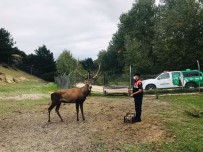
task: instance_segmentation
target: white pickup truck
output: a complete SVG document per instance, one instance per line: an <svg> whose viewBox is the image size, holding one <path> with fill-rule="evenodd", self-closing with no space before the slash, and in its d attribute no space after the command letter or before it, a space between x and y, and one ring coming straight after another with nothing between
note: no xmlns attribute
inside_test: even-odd
<svg viewBox="0 0 203 152"><path fill-rule="evenodd" d="M199 86L203 86L203 73L197 70L193 70L187 69L183 71L172 71L168 72L168 71L162 73L157 76L156 78L152 79L143 80L143 88L146 90L160 88L175 88L182 87L191 88L195 88Z"/></svg>
<svg viewBox="0 0 203 152"><path fill-rule="evenodd" d="M180 87L181 85L180 81L179 83L181 76L182 78L182 75L180 71L173 71L171 72L164 72L158 75L156 78L152 79L143 80L143 88L146 90L154 89L159 88L173 88Z"/></svg>

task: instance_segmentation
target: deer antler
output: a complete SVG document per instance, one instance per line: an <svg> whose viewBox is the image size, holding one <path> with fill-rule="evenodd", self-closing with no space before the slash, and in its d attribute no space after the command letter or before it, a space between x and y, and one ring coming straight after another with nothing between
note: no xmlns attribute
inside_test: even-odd
<svg viewBox="0 0 203 152"><path fill-rule="evenodd" d="M80 76L81 77L86 80L88 78L84 76L79 72L78 68L79 64L79 59L77 62L77 66L76 71Z"/></svg>
<svg viewBox="0 0 203 152"><path fill-rule="evenodd" d="M99 67L97 73L91 78L94 79L97 77L98 77L98 75L100 71L101 63L99 63Z"/></svg>

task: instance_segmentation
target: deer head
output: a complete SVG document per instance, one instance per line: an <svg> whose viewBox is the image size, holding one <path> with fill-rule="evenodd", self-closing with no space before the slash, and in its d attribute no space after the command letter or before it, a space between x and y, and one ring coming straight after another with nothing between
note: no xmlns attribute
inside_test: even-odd
<svg viewBox="0 0 203 152"><path fill-rule="evenodd" d="M93 76L91 76L90 71L87 72L87 76L82 75L79 71L78 68L78 64L79 64L77 61L77 67L76 71L80 76L80 77L86 81L84 82L90 85L93 84L94 81L98 76L100 72L101 63L98 64L98 69L95 75Z"/></svg>

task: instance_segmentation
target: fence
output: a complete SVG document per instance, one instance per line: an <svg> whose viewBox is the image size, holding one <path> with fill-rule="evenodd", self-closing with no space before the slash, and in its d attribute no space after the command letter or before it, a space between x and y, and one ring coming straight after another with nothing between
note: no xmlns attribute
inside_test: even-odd
<svg viewBox="0 0 203 152"><path fill-rule="evenodd" d="M74 87L77 83L82 82L84 81L77 75L78 74L73 73L72 74L67 76L67 75L60 76L54 77L54 79L57 84L60 88L70 88Z"/></svg>
<svg viewBox="0 0 203 152"><path fill-rule="evenodd" d="M121 88L125 88L132 87L132 82L134 81L130 75L128 74L113 74L107 73L103 72L105 73L100 74L97 79L95 79L93 83L94 85L105 86L105 88L115 88L117 89L123 87ZM62 88L70 88L75 87L77 83L82 82L84 82L84 78L83 80L78 74L72 74L68 76L61 76L55 77L55 81L61 89ZM198 92L198 88L191 89L181 88L174 88L172 89L165 89L151 90L146 92L146 94L153 94L157 93L157 90L160 94L164 93L166 94L169 93L171 94L176 93L187 93ZM157 77L155 76L157 75L143 75L141 76L142 80L153 78ZM200 89L199 87L199 89L201 93L203 88Z"/></svg>
<svg viewBox="0 0 203 152"><path fill-rule="evenodd" d="M94 84L106 86L131 86L132 82L134 81L132 76L129 75L131 74L116 74L108 73L104 73L100 75L97 80L95 80ZM142 80L153 78L157 75L144 75L142 76L141 77Z"/></svg>
<svg viewBox="0 0 203 152"><path fill-rule="evenodd" d="M71 82L71 78L68 76L57 76L59 77L54 77L55 81L58 85L60 88L71 88L72 84Z"/></svg>
<svg viewBox="0 0 203 152"><path fill-rule="evenodd" d="M97 79L96 78L93 82L94 85L105 86L125 86L129 87L131 86L131 82L133 82L132 75L131 78L129 74L117 74L107 73L103 72L105 73L100 74ZM63 76L54 77L55 81L61 89L62 88L70 88L74 86L78 83L80 82L84 82L84 79L83 79L78 75L74 73L68 76L65 75ZM145 79L153 78L156 76L154 75L143 75L142 77L143 81Z"/></svg>

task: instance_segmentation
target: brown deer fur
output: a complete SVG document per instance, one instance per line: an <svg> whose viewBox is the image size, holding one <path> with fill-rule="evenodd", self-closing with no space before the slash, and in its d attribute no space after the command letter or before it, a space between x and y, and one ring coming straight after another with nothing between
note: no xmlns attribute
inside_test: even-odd
<svg viewBox="0 0 203 152"><path fill-rule="evenodd" d="M61 103L76 103L77 121L79 121L78 112L79 114L79 106L81 111L83 120L85 120L83 112L83 104L86 99L86 97L90 94L91 90L91 86L88 85L90 84L86 84L84 87L80 88L64 89L56 91L51 94L51 98L52 102L49 108L48 109L48 122L50 122L50 113L52 109L56 106L56 110L55 108L57 114L63 123L63 120L59 112L59 110Z"/></svg>

